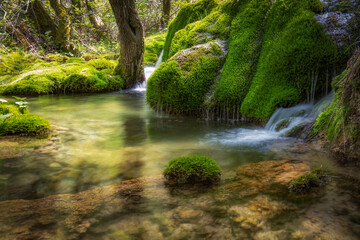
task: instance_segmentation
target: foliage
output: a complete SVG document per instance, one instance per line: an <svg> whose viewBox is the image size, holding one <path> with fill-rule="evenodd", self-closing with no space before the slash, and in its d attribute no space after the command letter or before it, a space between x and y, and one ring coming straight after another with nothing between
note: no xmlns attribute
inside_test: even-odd
<svg viewBox="0 0 360 240"><path fill-rule="evenodd" d="M171 113L183 114L196 113L204 107L207 93L213 84L222 64L224 56L222 49L217 43L213 42L195 47L186 52L180 52L165 63L162 63L160 66L150 78L147 85L146 100L154 108L159 107Z"/></svg>
<svg viewBox="0 0 360 240"><path fill-rule="evenodd" d="M197 183L210 184L218 182L220 179L220 169L216 162L212 159L204 156L196 155L192 155L194 156L189 156L176 158L171 160L166 168L163 173L165 177L168 181L168 183L179 184L190 184Z"/></svg>

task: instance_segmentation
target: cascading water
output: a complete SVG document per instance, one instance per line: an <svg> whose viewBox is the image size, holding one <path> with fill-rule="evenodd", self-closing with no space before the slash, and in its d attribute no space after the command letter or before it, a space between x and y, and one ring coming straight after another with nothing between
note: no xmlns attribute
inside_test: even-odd
<svg viewBox="0 0 360 240"><path fill-rule="evenodd" d="M146 66L144 69L145 77L145 81L142 83L137 85L133 90L140 92L144 92L146 91L147 81L156 69L158 67L159 67L162 61L163 52L162 50L156 63L155 66Z"/></svg>
<svg viewBox="0 0 360 240"><path fill-rule="evenodd" d="M332 91L331 93L319 101L315 104L300 104L296 106L288 108L280 108L276 110L264 128L260 129L256 128L243 128L231 129L219 132L210 133L205 137L205 141L210 142L218 143L226 145L256 145L265 143L265 142L277 139L283 139L295 128L299 126L304 126L307 124L312 124L319 115L330 104L334 97L334 93Z"/></svg>

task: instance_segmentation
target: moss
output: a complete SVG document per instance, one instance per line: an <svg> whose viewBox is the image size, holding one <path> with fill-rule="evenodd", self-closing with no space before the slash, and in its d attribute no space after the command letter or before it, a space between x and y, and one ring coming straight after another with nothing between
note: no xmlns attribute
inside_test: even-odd
<svg viewBox="0 0 360 240"><path fill-rule="evenodd" d="M220 169L216 162L212 159L204 156L196 155L192 155L194 156L189 156L176 158L171 160L166 168L163 173L169 184L186 184L201 183L210 184L218 182L220 179Z"/></svg>
<svg viewBox="0 0 360 240"><path fill-rule="evenodd" d="M23 114L21 115L14 115L8 118L0 120L0 135L23 135L36 136L34 135L43 136L47 136L50 131L50 123L46 120L38 116L29 114Z"/></svg>
<svg viewBox="0 0 360 240"><path fill-rule="evenodd" d="M177 31L172 40L170 48L168 57L175 55L179 51L200 44L206 43L211 41L215 39L226 40L228 39L230 31L230 26L232 18L229 13L224 10L223 5L219 5L219 6L213 9L211 13L204 18L188 25L184 29Z"/></svg>
<svg viewBox="0 0 360 240"><path fill-rule="evenodd" d="M21 114L20 110L18 105L10 103L0 103L0 115L15 114L15 115L17 114Z"/></svg>
<svg viewBox="0 0 360 240"><path fill-rule="evenodd" d="M12 53L1 55L0 60L0 76L7 75L16 75L32 65L35 60L35 59L32 55L21 52L16 52Z"/></svg>
<svg viewBox="0 0 360 240"><path fill-rule="evenodd" d="M97 59L86 62L80 59L69 59L71 63L61 64L54 62L50 63L42 62L38 62L32 66L29 70L21 75L11 78L12 83L0 87L0 93L7 95L37 95L53 93L65 93L69 92L74 93L83 93L100 92L118 90L122 88L124 84L121 78L113 76L116 64L115 60Z"/></svg>
<svg viewBox="0 0 360 240"><path fill-rule="evenodd" d="M155 65L156 62L164 46L164 44L166 36L167 33L160 33L145 38L145 46L144 61L144 65Z"/></svg>
<svg viewBox="0 0 360 240"><path fill-rule="evenodd" d="M324 32L322 26L315 21L313 11L320 10L321 3L317 0L307 0L298 4L289 0L284 0L280 1L275 1L270 10L265 26L264 42L261 53L256 72L249 91L244 100L241 107L241 113L249 118L262 119L268 119L274 111L276 107L287 107L307 98L308 92L311 87L312 80L317 80L317 84L318 90L324 87L326 73L327 69L333 69L336 63L336 48L330 39Z"/></svg>
<svg viewBox="0 0 360 240"><path fill-rule="evenodd" d="M107 69L114 70L116 66L117 65L115 61L112 60L112 61L104 59L95 59L88 61L88 63L87 64L93 67L98 70L102 70Z"/></svg>
<svg viewBox="0 0 360 240"><path fill-rule="evenodd" d="M255 0L244 2L239 9L237 16L234 19L231 24L231 32L229 42L229 53L223 68L220 81L215 91L216 104L221 107L233 107L240 108L241 104L249 90L256 67L262 44L264 22L266 14L270 7L270 3L266 0L261 1Z"/></svg>
<svg viewBox="0 0 360 240"><path fill-rule="evenodd" d="M322 131L331 144L334 139L338 138L341 134L346 115L344 105L342 101L341 102L342 88L339 83L346 75L348 73L348 69L346 69L332 81L332 85L336 92L335 97L331 104L319 115L314 124L310 133L310 137L314 137Z"/></svg>
<svg viewBox="0 0 360 240"><path fill-rule="evenodd" d="M86 61L82 58L70 58L66 60L66 63L85 63Z"/></svg>
<svg viewBox="0 0 360 240"><path fill-rule="evenodd" d="M177 54L166 63L162 63L148 81L147 87L146 98L151 107L155 108L160 106L165 111L178 114L189 114L201 110L204 106L206 98L206 94L214 83L216 77L222 65L224 55L219 45L215 42L199 46Z"/></svg>
<svg viewBox="0 0 360 240"><path fill-rule="evenodd" d="M183 3L176 17L171 22L169 26L168 31L165 42L164 47L163 62L170 58L169 52L172 42L172 40L175 35L175 33L182 29L191 23L202 19L210 13L212 9L218 5L215 0L201 0L194 3Z"/></svg>
<svg viewBox="0 0 360 240"><path fill-rule="evenodd" d="M321 168L316 168L311 171L311 172L304 174L293 180L289 183L289 188L290 192L305 193L311 191L314 187L318 187L322 185L330 180L329 176L329 171L325 170L326 169L319 167Z"/></svg>

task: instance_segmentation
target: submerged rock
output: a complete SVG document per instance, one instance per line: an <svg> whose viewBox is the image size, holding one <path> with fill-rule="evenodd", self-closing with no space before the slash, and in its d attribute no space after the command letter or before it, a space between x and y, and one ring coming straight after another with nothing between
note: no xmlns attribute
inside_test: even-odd
<svg viewBox="0 0 360 240"><path fill-rule="evenodd" d="M289 239L293 231L272 231L274 220L288 222L287 218L294 219L287 213L295 213L301 208L285 198L279 199L288 183L292 179L308 171L310 167L303 162L295 160L286 161L270 161L244 165L238 168L237 176L205 193L193 193L184 197L183 195L172 195L164 185L164 179L160 176L140 178L119 183L114 185L101 187L73 194L67 194L55 195L33 200L13 200L0 202L0 235L6 239L96 239L99 235L103 239L131 239L135 236L139 239L231 239L259 239L263 236L270 239Z"/></svg>

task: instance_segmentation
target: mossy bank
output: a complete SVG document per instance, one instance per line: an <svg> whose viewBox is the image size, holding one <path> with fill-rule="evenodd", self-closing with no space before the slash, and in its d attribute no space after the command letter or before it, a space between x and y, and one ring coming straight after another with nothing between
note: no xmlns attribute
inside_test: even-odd
<svg viewBox="0 0 360 240"><path fill-rule="evenodd" d="M205 117L225 119L237 119L242 118L258 121L266 121L277 107L287 107L323 95L329 87L331 74L344 68L346 59L350 54L352 47L342 51L326 32L321 24L317 22L315 16L324 10L324 5L318 0L309 0L298 2L287 0L278 0L272 1L264 0L228 1L201 0L194 3L184 4L176 17L170 24L164 47L163 64L153 75L149 80L149 87L147 91L147 100L153 108L162 109L171 113L201 115ZM217 68L207 69L207 74L197 81L198 87L186 86L187 82L183 82L179 90L171 87L176 81L173 73L177 71L180 77L186 75L188 71L179 72L174 69L174 58L185 49L191 52L192 47L215 41L226 41L228 46L228 53L225 60L219 61ZM201 61L195 61L191 58L184 58L181 63L194 69L202 66ZM170 102L160 97L154 100L154 95L161 96L182 96L183 99ZM187 97L187 90L192 88L192 96ZM196 95L196 101L191 97ZM208 78L204 82L202 78Z"/></svg>

